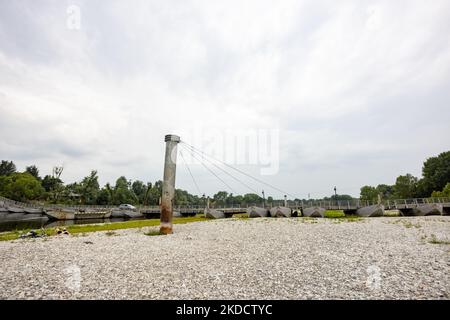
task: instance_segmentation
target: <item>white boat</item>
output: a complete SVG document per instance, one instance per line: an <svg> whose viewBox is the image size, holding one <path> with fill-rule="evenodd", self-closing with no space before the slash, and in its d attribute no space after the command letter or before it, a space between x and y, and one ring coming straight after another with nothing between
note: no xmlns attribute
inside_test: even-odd
<svg viewBox="0 0 450 320"><path fill-rule="evenodd" d="M323 218L325 215L325 209L320 207L312 207L308 208L304 208L302 211L303 216L308 217L316 217Z"/></svg>
<svg viewBox="0 0 450 320"><path fill-rule="evenodd" d="M250 218L264 217L268 217L269 215L270 214L268 209L260 207L253 206L247 208L247 213Z"/></svg>

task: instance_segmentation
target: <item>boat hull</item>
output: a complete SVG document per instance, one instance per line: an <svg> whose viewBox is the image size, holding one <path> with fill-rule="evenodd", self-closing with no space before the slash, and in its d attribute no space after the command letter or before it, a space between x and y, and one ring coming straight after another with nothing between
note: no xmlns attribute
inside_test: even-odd
<svg viewBox="0 0 450 320"><path fill-rule="evenodd" d="M278 206L270 209L270 215L273 217L291 217L292 215L292 211L290 208L286 207L282 207Z"/></svg>
<svg viewBox="0 0 450 320"><path fill-rule="evenodd" d="M422 205L418 205L417 208L413 208L411 211L412 215L417 216L439 215L443 215L443 208L442 204L426 204Z"/></svg>
<svg viewBox="0 0 450 320"><path fill-rule="evenodd" d="M44 214L44 210L42 209L28 208L24 208L24 212L27 214Z"/></svg>
<svg viewBox="0 0 450 320"><path fill-rule="evenodd" d="M48 220L48 217L44 215L40 214L34 214L16 213L0 212L0 222L11 222L20 221L41 220Z"/></svg>
<svg viewBox="0 0 450 320"><path fill-rule="evenodd" d="M138 211L116 209L111 211L110 217L117 218L138 218L145 217L143 216L145 215Z"/></svg>
<svg viewBox="0 0 450 320"><path fill-rule="evenodd" d="M75 211L71 210L48 210L44 213L52 220L74 220L75 218Z"/></svg>
<svg viewBox="0 0 450 320"><path fill-rule="evenodd" d="M222 219L226 217L224 212L219 210L208 208L206 208L205 211L205 216L206 218L215 219Z"/></svg>
<svg viewBox="0 0 450 320"><path fill-rule="evenodd" d="M21 208L9 206L7 209L9 212L14 213L25 213L25 212L24 208Z"/></svg>
<svg viewBox="0 0 450 320"><path fill-rule="evenodd" d="M302 210L302 212L303 216L308 217L314 217L323 218L325 215L325 209L320 207L312 207L310 208L306 208Z"/></svg>
<svg viewBox="0 0 450 320"><path fill-rule="evenodd" d="M104 211L84 212L79 212L75 213L75 219L105 219L111 217L111 210L107 210L109 211Z"/></svg>
<svg viewBox="0 0 450 320"><path fill-rule="evenodd" d="M374 205L360 208L356 210L356 214L359 216L364 217L379 217L384 215L384 206L382 205L376 204L378 205Z"/></svg>
<svg viewBox="0 0 450 320"><path fill-rule="evenodd" d="M250 218L267 217L268 217L270 213L269 212L266 208L256 207L255 206L247 208L247 213Z"/></svg>

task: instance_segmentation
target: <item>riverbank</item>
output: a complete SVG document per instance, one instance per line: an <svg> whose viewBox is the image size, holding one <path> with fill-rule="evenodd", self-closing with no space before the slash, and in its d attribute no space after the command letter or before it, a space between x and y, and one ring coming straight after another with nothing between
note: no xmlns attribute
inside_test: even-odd
<svg viewBox="0 0 450 320"><path fill-rule="evenodd" d="M71 233L75 234L102 231L109 231L121 229L135 228L139 228L151 226L156 226L160 224L160 219L140 219L131 219L120 222L111 222L88 220L67 220L55 221L56 227L44 227L44 232L46 236L51 236L56 235L59 228L65 228ZM9 231L0 232L0 241L5 241L18 239L22 235L27 233L32 230L36 230L40 233L42 232L41 228L22 228ZM193 217L174 217L174 224L181 224L185 223L205 221L210 220L202 214L198 214ZM352 220L361 218L354 216L347 216L340 210L328 210L324 213L326 218L331 218ZM247 218L248 214L234 214L233 218L243 219ZM73 223L75 222L81 224L66 224L69 223Z"/></svg>
<svg viewBox="0 0 450 320"><path fill-rule="evenodd" d="M36 231L40 234L43 234L48 237L57 235L57 230L63 228L67 230L71 234L81 234L102 231L112 231L122 229L139 228L155 226L159 226L161 220L157 219L141 219L137 220L130 220L121 222L103 223L83 224L69 225L65 226L63 225L56 227L42 229ZM0 241L6 241L19 239L21 235L27 234L32 229L24 229L0 233ZM206 221L207 219L199 215L194 217L173 218L173 224L181 224L195 222Z"/></svg>
<svg viewBox="0 0 450 320"><path fill-rule="evenodd" d="M174 234L167 236L148 236L157 234L158 226L43 238L0 242L0 299L203 299L449 299L450 291L449 267L450 263L450 216L435 216L430 217L403 217L355 219L309 219L301 218L279 219L249 219L215 220L176 225Z"/></svg>

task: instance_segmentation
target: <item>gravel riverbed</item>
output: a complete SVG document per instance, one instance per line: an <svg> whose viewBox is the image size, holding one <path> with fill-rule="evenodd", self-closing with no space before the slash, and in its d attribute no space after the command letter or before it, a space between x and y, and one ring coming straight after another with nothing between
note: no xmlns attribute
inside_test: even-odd
<svg viewBox="0 0 450 320"><path fill-rule="evenodd" d="M118 230L113 233L99 232L86 234L0 242L0 299L450 299L450 216L431 217L393 217L369 218L352 221L333 219L277 218L215 220L174 226L174 234L167 236L150 236L143 234L156 228Z"/></svg>

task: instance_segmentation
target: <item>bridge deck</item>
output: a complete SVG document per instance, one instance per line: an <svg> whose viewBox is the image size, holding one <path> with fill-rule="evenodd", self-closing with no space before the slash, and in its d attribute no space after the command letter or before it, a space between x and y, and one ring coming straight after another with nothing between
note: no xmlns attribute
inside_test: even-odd
<svg viewBox="0 0 450 320"><path fill-rule="evenodd" d="M416 199L386 200L379 202L359 200L339 201L288 201L287 206L293 210L300 210L304 208L318 207L330 210L355 210L366 207L379 204L383 205L385 210L406 209L413 209L428 204L437 204L448 210L450 207L450 198L420 198ZM117 206L96 206L56 205L43 205L18 202L0 196L0 206L6 206L28 208L34 208L46 210L55 208L64 209L70 209L92 211L97 211L117 208ZM248 204L244 205L214 206L210 207L230 214L245 213L248 207L255 206L261 207L263 204ZM196 214L204 212L205 206L175 206L173 210L184 215ZM144 214L160 214L160 206L141 206L136 209ZM276 202L267 208L285 205L281 202Z"/></svg>

